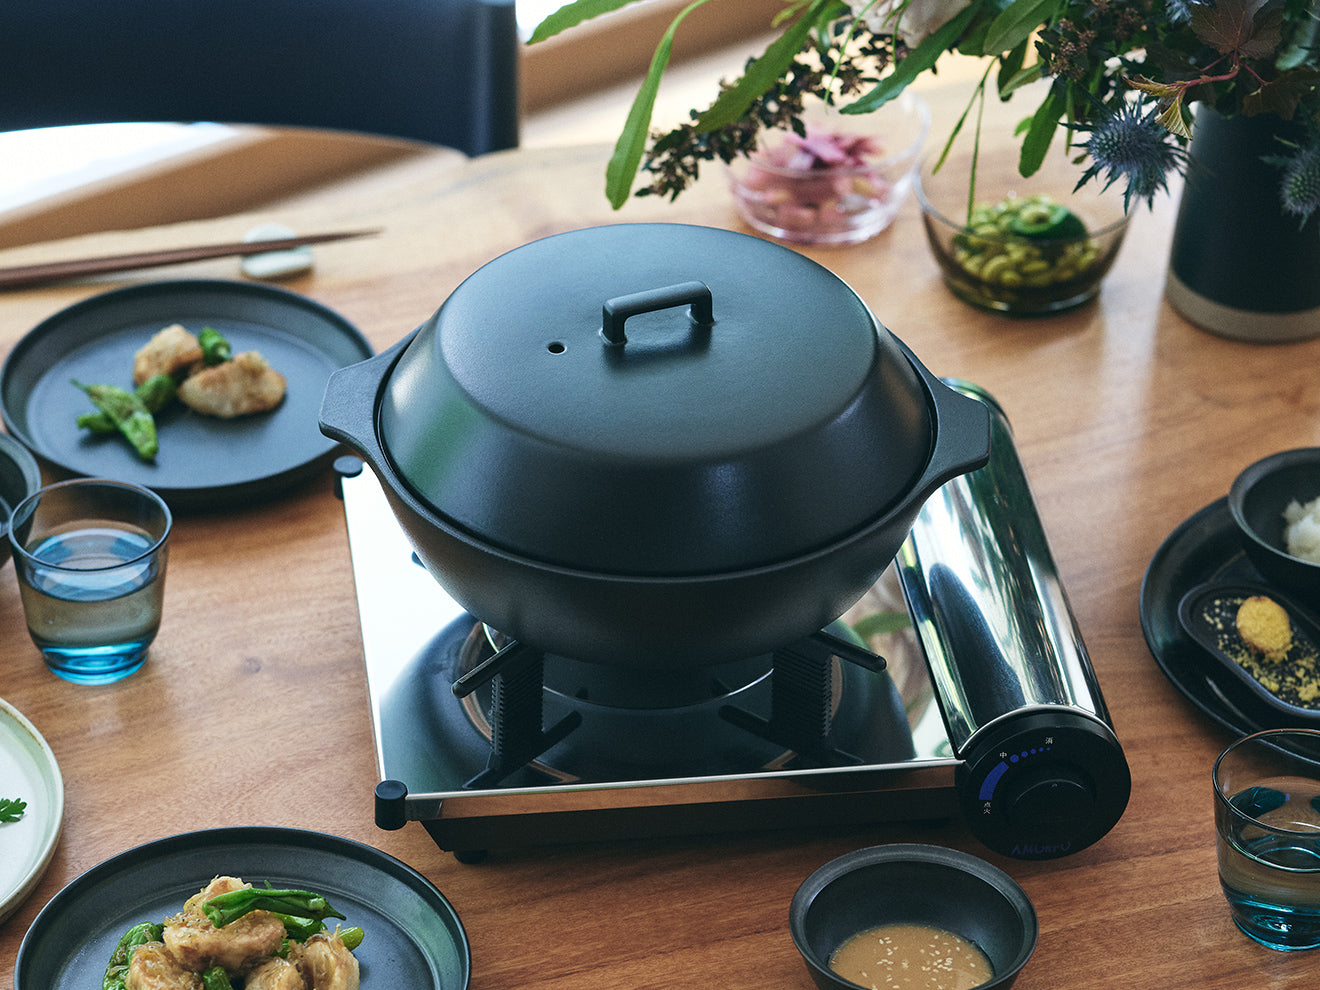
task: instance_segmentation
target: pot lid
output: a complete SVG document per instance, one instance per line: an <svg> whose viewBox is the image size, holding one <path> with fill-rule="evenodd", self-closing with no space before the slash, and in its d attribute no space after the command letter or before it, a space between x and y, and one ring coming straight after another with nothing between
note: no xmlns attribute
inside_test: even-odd
<svg viewBox="0 0 1320 990"><path fill-rule="evenodd" d="M382 445L404 483L435 511L480 540L544 563L619 574L669 576L747 569L815 551L876 519L909 488L929 459L934 438L928 392L913 360L844 282L812 260L769 241L725 230L674 224L624 224L578 230L529 243L492 261L464 281L415 335L382 385L378 427Z"/></svg>

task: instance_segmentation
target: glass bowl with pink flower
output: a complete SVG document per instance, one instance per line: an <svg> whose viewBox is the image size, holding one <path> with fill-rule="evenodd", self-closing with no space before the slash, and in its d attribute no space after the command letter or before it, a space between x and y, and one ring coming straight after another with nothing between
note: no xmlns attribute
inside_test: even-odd
<svg viewBox="0 0 1320 990"><path fill-rule="evenodd" d="M924 101L914 93L906 92L874 112L852 116L821 104L803 114L804 134L785 129L765 132L756 151L735 159L728 167L729 184L739 213L752 228L786 242L806 244L855 244L869 239L888 227L913 188L917 166L930 126L930 112Z"/></svg>

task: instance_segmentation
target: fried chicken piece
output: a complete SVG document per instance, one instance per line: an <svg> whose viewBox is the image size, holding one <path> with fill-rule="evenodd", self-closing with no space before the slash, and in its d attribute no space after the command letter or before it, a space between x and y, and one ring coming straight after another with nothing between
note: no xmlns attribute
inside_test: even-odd
<svg viewBox="0 0 1320 990"><path fill-rule="evenodd" d="M311 936L296 950L297 962L309 990L359 990L359 961L344 944L337 933L322 932Z"/></svg>
<svg viewBox="0 0 1320 990"><path fill-rule="evenodd" d="M203 351L197 337L178 323L158 331L135 355L133 373L134 385L140 385L155 375L166 374L177 377L203 361Z"/></svg>
<svg viewBox="0 0 1320 990"><path fill-rule="evenodd" d="M1291 647L1292 637L1291 623L1287 611L1270 597L1257 595L1246 598L1240 606L1236 615L1236 628L1244 644L1253 652L1269 660L1278 660L1285 656Z"/></svg>
<svg viewBox="0 0 1320 990"><path fill-rule="evenodd" d="M163 936L165 946L185 968L199 972L218 965L231 972L240 972L259 964L279 950L286 931L281 920L270 912L259 910L244 915L222 929L217 929L205 914L201 906L209 899L223 893L252 886L236 878L221 876L214 879L204 888L185 902L184 911L166 920Z"/></svg>
<svg viewBox="0 0 1320 990"><path fill-rule="evenodd" d="M182 966L161 942L149 942L133 949L125 979L126 990L202 990L203 984L200 973L191 971Z"/></svg>
<svg viewBox="0 0 1320 990"><path fill-rule="evenodd" d="M230 418L274 409L283 400L287 382L256 350L238 353L231 361L200 370L183 381L179 386L177 395L181 401L199 413L224 418Z"/></svg>
<svg viewBox="0 0 1320 990"><path fill-rule="evenodd" d="M297 965L289 960L277 957L273 957L252 970L248 975L244 984L244 990L307 990L307 985Z"/></svg>

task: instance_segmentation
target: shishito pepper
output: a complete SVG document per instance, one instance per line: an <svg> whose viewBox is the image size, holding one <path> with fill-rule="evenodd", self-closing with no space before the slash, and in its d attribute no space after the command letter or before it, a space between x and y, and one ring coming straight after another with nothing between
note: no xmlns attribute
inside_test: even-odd
<svg viewBox="0 0 1320 990"><path fill-rule="evenodd" d="M204 326L198 335L198 342L203 352L203 363L209 366L223 363L232 359L233 355L230 343L220 332L209 326Z"/></svg>
<svg viewBox="0 0 1320 990"><path fill-rule="evenodd" d="M283 923L289 936L301 940L325 929L324 918L331 917L343 920L344 916L334 909L322 895L304 890L247 887L216 895L202 904L202 910L215 927L221 928L251 911L262 910L275 914Z"/></svg>
<svg viewBox="0 0 1320 990"><path fill-rule="evenodd" d="M159 446L154 417L137 395L118 386L108 385L85 385L75 380L74 384L85 392L97 408L106 414L144 460L155 459Z"/></svg>
<svg viewBox="0 0 1320 990"><path fill-rule="evenodd" d="M145 922L132 927L122 936L111 957L103 978L102 990L125 990L127 974L133 949L150 942L159 941L163 933L163 924Z"/></svg>
<svg viewBox="0 0 1320 990"><path fill-rule="evenodd" d="M158 374L148 379L135 389L134 393L153 416L170 403L177 393L177 386L172 376L168 374ZM76 421L78 426L94 433L103 434L115 433L118 429L113 419L107 413L99 411L79 415Z"/></svg>

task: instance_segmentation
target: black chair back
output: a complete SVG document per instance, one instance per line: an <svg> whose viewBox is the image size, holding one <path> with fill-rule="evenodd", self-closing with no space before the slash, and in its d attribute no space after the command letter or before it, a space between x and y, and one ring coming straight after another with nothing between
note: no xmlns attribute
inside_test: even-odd
<svg viewBox="0 0 1320 990"><path fill-rule="evenodd" d="M516 146L518 139L518 39L513 0L6 0L0 7L0 130L105 122L166 121L293 126L362 132L445 145L473 155Z"/></svg>

